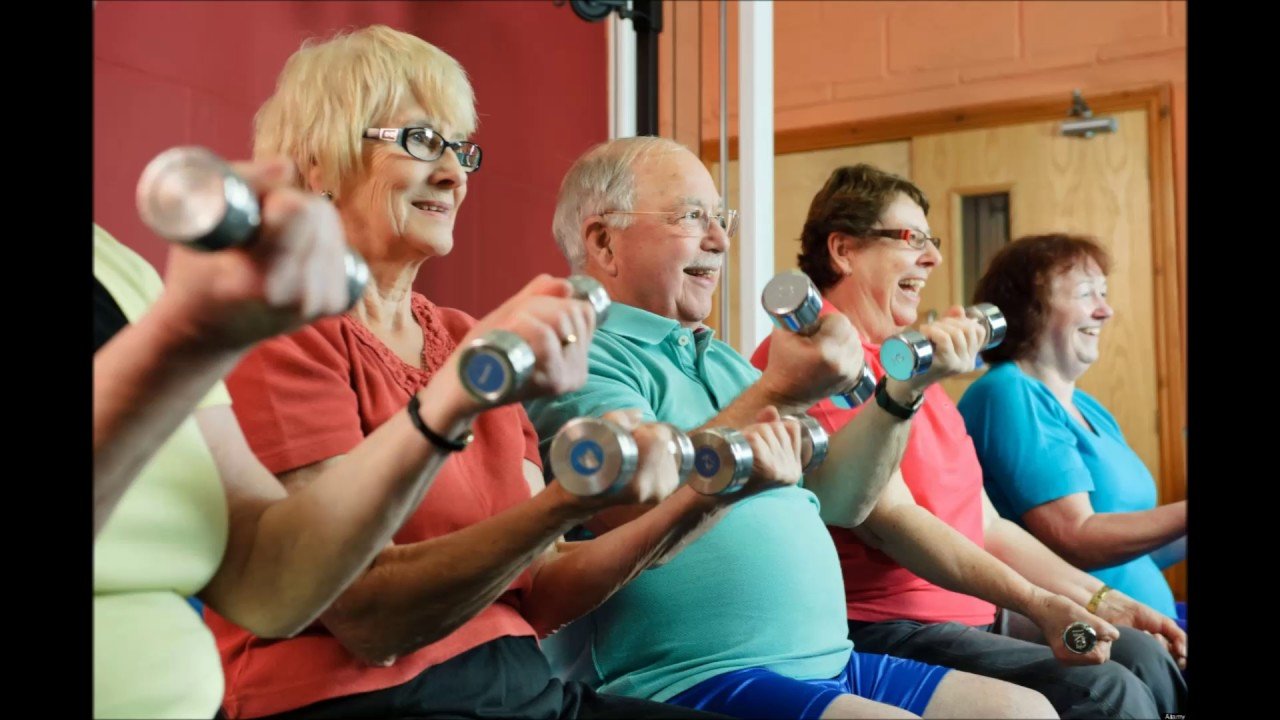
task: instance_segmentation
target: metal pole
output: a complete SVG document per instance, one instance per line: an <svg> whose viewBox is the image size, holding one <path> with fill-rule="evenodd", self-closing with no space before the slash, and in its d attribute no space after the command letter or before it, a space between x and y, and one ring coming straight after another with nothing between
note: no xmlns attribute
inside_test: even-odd
<svg viewBox="0 0 1280 720"><path fill-rule="evenodd" d="M725 207L729 205L728 165L729 161L728 142L728 107L727 24L727 0L719 0L719 78L720 82L719 137L719 162L720 190ZM730 343L729 299L730 295L730 261L726 254L720 278L719 326L723 343Z"/></svg>
<svg viewBox="0 0 1280 720"><path fill-rule="evenodd" d="M773 0L753 0L739 5L739 112L738 201L740 212L740 238L737 244L737 289L742 317L737 319L733 334L736 349L746 355L769 334L770 322L765 314L751 311L772 274L774 257L773 31Z"/></svg>
<svg viewBox="0 0 1280 720"><path fill-rule="evenodd" d="M636 73L637 105L636 134L640 136L659 135L658 106L659 36L663 28L662 0L633 0L634 13L632 21L637 35L636 44Z"/></svg>

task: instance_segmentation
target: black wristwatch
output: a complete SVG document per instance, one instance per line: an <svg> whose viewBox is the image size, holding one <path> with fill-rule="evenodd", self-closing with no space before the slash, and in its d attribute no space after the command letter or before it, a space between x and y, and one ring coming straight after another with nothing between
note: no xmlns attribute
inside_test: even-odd
<svg viewBox="0 0 1280 720"><path fill-rule="evenodd" d="M910 420L923 404L925 398L923 393L909 406L903 406L893 399L886 389L887 376L882 376L875 388L874 395L879 406L892 415L905 420Z"/></svg>

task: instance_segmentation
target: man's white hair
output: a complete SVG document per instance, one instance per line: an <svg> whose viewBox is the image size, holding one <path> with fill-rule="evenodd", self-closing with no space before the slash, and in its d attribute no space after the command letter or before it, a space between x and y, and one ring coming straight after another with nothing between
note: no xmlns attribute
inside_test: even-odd
<svg viewBox="0 0 1280 720"><path fill-rule="evenodd" d="M610 210L629 211L634 207L635 189L634 163L639 159L657 151L670 152L685 149L683 145L669 139L651 136L613 139L595 146L578 159L568 171L559 190L552 228L555 239L573 271L580 271L586 264L586 251L581 233L583 221L588 217ZM632 222L629 215L608 215L605 220L615 227L624 228Z"/></svg>

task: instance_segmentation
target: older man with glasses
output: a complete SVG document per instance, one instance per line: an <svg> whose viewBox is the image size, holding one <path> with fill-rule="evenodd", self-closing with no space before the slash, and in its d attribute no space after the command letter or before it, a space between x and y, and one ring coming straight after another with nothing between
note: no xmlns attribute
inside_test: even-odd
<svg viewBox="0 0 1280 720"><path fill-rule="evenodd" d="M1053 717L1053 710L1039 693L998 681L909 660L854 652L847 636L839 561L823 521L853 527L867 516L897 466L911 423L876 407L833 437L826 462L800 486L784 485L755 492L663 566L645 571L589 616L591 664L601 691L657 700L740 717L800 718L905 717L966 714L984 717ZM645 420L669 422L681 428L733 427L804 410L823 397L854 387L864 363L857 333L843 316L828 317L811 337L776 330L770 369L762 374L703 325L736 224L736 213L726 209L706 169L690 151L666 139L643 137L610 141L589 151L572 166L561 187L554 223L556 239L574 270L599 279L615 303L589 348L589 377L582 390L526 404L546 452L552 436L571 418L639 407ZM939 357L931 374L907 383L889 382L879 390L906 404L957 365L951 357ZM586 524L585 534L607 536L614 527L652 511L641 507L614 507Z"/></svg>

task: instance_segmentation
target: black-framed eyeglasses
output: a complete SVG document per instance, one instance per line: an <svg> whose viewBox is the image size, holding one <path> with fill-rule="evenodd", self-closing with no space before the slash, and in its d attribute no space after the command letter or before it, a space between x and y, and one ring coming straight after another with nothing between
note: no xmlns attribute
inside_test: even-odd
<svg viewBox="0 0 1280 720"><path fill-rule="evenodd" d="M927 243L932 243L935 248L939 250L942 242L941 238L927 235L914 229L877 229L868 229L863 235L871 237L880 237L903 240L914 250L924 250Z"/></svg>
<svg viewBox="0 0 1280 720"><path fill-rule="evenodd" d="M686 210L666 211L629 211L611 210L603 211L602 215L614 214L635 215L665 215L669 223L677 227L684 235L694 237L705 235L710 232L710 226L713 221L723 229L728 237L733 237L736 233L739 222L738 210L726 209L719 213L712 213L701 208L691 208Z"/></svg>
<svg viewBox="0 0 1280 720"><path fill-rule="evenodd" d="M481 147L469 141L450 141L433 129L426 127L407 127L405 128L369 128L364 131L364 138L386 141L396 143L414 158L428 162L440 159L447 148L453 150L459 162L466 172L470 173L479 169L483 155Z"/></svg>

